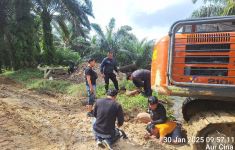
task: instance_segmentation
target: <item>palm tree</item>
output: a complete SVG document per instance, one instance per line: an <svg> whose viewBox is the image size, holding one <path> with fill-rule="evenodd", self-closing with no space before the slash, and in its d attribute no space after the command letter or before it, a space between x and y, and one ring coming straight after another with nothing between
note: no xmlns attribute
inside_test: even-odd
<svg viewBox="0 0 235 150"><path fill-rule="evenodd" d="M92 8L92 4L90 0L39 0L33 0L35 7L35 12L37 12L41 16L43 32L43 48L46 58L48 64L54 63L53 62L54 55L55 53L55 49L53 45L53 41L52 28L51 23L54 15L60 15L64 16L73 23L75 32L83 36L86 34L82 31L84 31L83 29L85 28L89 30L90 28L90 23L88 19L88 15L93 17Z"/></svg>
<svg viewBox="0 0 235 150"><path fill-rule="evenodd" d="M91 43L89 35L89 30L84 28L83 30L84 36L82 36L79 34L77 34L72 23L66 19L61 17L62 16L56 16L58 17L54 20L56 21L52 21L52 24L54 28L55 29L53 33L55 40L55 45L60 48L66 48L70 49L79 53L81 57L83 57L87 55L91 50Z"/></svg>
<svg viewBox="0 0 235 150"><path fill-rule="evenodd" d="M219 16L223 15L223 13L224 7L220 5L214 4L208 4L208 5L200 7L200 9L196 10L192 13L192 17L195 18L202 17L206 17Z"/></svg>
<svg viewBox="0 0 235 150"><path fill-rule="evenodd" d="M233 0L226 0L227 3L225 4L227 4L224 10L223 14L228 15L235 15L235 1Z"/></svg>
<svg viewBox="0 0 235 150"><path fill-rule="evenodd" d="M130 32L133 29L129 26L125 25L126 26L121 26L117 31L113 30L115 29L115 20L113 17L106 28L106 32L104 32L98 24L92 24L92 28L96 31L97 35L96 45L97 44L99 48L99 50L95 52L95 56L104 57L106 51L108 51L112 50L116 56L116 58L118 61L120 66L131 64L139 65L137 66L139 67L143 67L145 68L150 61L151 59L151 52L153 43L152 41L148 41L144 39L140 42L135 35Z"/></svg>
<svg viewBox="0 0 235 150"><path fill-rule="evenodd" d="M204 4L206 4L200 8L192 13L192 17L205 17L216 16L220 16L235 15L235 4L234 0L204 0ZM193 3L195 3L199 0L192 0Z"/></svg>
<svg viewBox="0 0 235 150"><path fill-rule="evenodd" d="M112 51L116 54L118 51L122 51L125 52L122 50L126 48L122 45L124 41L137 40L137 38L131 33L129 32L133 29L129 26L121 26L116 32L114 31L115 27L115 19L113 18L112 17L109 23L107 27L106 25L106 32L105 32L101 29L100 25L94 23L92 24L91 25L94 30L97 34L97 43L99 46L101 51L103 52Z"/></svg>
<svg viewBox="0 0 235 150"><path fill-rule="evenodd" d="M15 70L19 69L23 67L32 67L34 66L36 62L35 58L40 52L36 50L36 41L35 39L36 35L34 17L31 13L32 4L31 0L23 0L17 1L19 0L14 0L15 20L15 29L11 30L15 33L11 35L14 39L15 39L13 44L12 47L13 66Z"/></svg>
<svg viewBox="0 0 235 150"><path fill-rule="evenodd" d="M9 7L10 1L8 0L4 0L0 1L0 73L2 73L3 61L3 51L5 47L4 36L4 31L7 25L7 12Z"/></svg>
<svg viewBox="0 0 235 150"><path fill-rule="evenodd" d="M118 49L117 41L116 40L114 31L115 25L115 19L113 18L112 17L109 23L107 27L106 25L106 32L104 33L105 32L101 29L100 25L94 23L92 24L91 25L94 30L97 34L98 38L98 42L97 40L99 46L101 50L101 51L105 52L103 51L111 51L111 50L115 52L115 54Z"/></svg>

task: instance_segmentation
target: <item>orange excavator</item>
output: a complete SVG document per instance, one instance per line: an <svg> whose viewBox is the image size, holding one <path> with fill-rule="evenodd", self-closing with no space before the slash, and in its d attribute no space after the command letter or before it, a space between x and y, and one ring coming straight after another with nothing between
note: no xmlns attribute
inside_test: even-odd
<svg viewBox="0 0 235 150"><path fill-rule="evenodd" d="M152 57L151 74L151 83L152 89L156 90L159 94L186 97L182 107L183 118L186 121L185 126L187 133L187 138L189 143L193 149L201 150L208 149L235 149L235 16L230 16L226 17L214 17L198 19L182 20L175 22L170 29L169 35L164 37L155 44Z"/></svg>

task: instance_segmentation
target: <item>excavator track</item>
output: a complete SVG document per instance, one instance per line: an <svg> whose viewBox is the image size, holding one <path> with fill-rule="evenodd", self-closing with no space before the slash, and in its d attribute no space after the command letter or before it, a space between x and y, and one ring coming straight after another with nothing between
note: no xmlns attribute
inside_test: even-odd
<svg viewBox="0 0 235 150"><path fill-rule="evenodd" d="M193 150L202 150L206 149L221 150L221 149L228 150L235 150L235 111L216 111L212 112L200 112L193 116L188 123L189 124L186 124L184 128L186 129L188 142L191 146Z"/></svg>

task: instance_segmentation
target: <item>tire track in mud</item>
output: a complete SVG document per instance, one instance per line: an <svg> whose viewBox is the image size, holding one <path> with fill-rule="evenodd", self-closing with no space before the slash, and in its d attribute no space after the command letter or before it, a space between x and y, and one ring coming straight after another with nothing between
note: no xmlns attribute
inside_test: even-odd
<svg viewBox="0 0 235 150"><path fill-rule="evenodd" d="M1 118L0 124L1 130L0 134L2 141L0 144L1 149L12 149L12 145L16 146L18 144L17 149L24 149L28 147L30 149L34 148L39 149L40 147L44 148L61 149L67 149L66 145L67 140L65 136L70 133L67 131L64 132L63 125L67 126L64 117L68 115L68 111L59 106L54 103L42 99L43 96L35 95L29 95L29 91L20 90L5 86L4 90L1 90L1 94L8 95L5 97L0 99L0 106ZM7 141L11 141L11 143L3 144ZM8 135L7 138L2 135ZM27 140L22 139L23 136ZM50 145L48 148L46 145Z"/></svg>

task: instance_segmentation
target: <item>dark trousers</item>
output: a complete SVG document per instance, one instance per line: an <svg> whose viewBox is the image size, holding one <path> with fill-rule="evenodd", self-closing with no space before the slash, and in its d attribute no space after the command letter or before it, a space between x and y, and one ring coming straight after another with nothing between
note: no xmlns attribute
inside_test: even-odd
<svg viewBox="0 0 235 150"><path fill-rule="evenodd" d="M150 97L148 96L152 96L151 82L150 79L148 80L143 81L137 80L133 80L134 85L138 88L143 87L144 89L144 94L143 92L144 96Z"/></svg>
<svg viewBox="0 0 235 150"><path fill-rule="evenodd" d="M95 139L96 141L99 140L101 141L106 140L110 147L112 147L112 146L117 140L121 138L121 136L119 132L119 128L118 130L117 127L112 135L103 135L98 133L94 131L95 135Z"/></svg>
<svg viewBox="0 0 235 150"><path fill-rule="evenodd" d="M119 90L118 83L117 78L116 80L116 75L113 73L108 73L104 75L106 76L104 78L105 82L105 90L108 91L109 87L109 79L111 79L113 83L116 90Z"/></svg>
<svg viewBox="0 0 235 150"><path fill-rule="evenodd" d="M151 82L150 80L149 80L148 80L144 82L144 92L145 96L150 97L148 96L152 96Z"/></svg>

